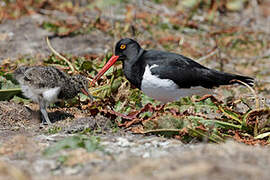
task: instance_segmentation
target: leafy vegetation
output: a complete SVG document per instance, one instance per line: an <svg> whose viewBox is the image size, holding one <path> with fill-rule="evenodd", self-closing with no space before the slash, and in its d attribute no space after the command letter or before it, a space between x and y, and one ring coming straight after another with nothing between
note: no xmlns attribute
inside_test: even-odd
<svg viewBox="0 0 270 180"><path fill-rule="evenodd" d="M122 69L118 66L107 73L97 88L91 88L90 92L97 97L95 101L91 102L87 99L82 98L80 103L84 103L83 108L91 110L92 115L99 113L109 117L117 122L119 127L132 127L131 130L136 133L142 133L147 134L152 133L159 134L180 139L184 142L188 142L194 139L203 140L207 139L213 142L224 142L226 138L233 138L239 141L251 144L257 143L266 144L269 142L270 116L270 109L265 104L263 108L255 107L241 99L236 100L233 102L228 101L227 103L221 102L214 98L210 98L198 101L195 97L191 98L183 98L178 101L162 105L158 102L144 95L137 89L133 89L127 80L123 76ZM100 61L98 58L92 59L89 67L85 72L85 63L90 61L83 57L75 57L71 58L72 63L77 70L89 77L93 77L98 70L100 70L110 56L108 55ZM74 148L76 143L79 146L85 147L84 138L77 137L66 140L50 150L47 150L49 154L53 151L63 148ZM50 56L45 62L46 65L55 65L64 70L68 71L68 65L54 56ZM55 127L49 129L48 133L56 133L61 129ZM237 106L245 106L245 111L237 111ZM241 89L246 91L242 86Z"/></svg>
<svg viewBox="0 0 270 180"><path fill-rule="evenodd" d="M270 56L262 52L270 48L270 43L267 39L268 33L255 29L251 30L247 27L220 21L221 17L225 14L229 16L231 12L239 11L250 5L250 1L243 0L221 1L196 0L190 1L177 1L155 0L156 5L164 4L168 7L174 9L174 13L165 13L159 17L160 11L154 10L150 12L142 8L138 10L136 4L129 4L125 1L110 1L108 5L115 5L120 4L124 11L124 20L110 21L100 14L86 22L79 19L73 22L57 19L45 22L39 26L52 32L57 36L73 36L79 34L86 34L96 30L118 38L126 36L135 37L139 39L144 48L157 48L177 52L193 58L206 65L211 63L213 67L220 70L229 69L249 75L255 75L259 78L270 76L267 65ZM228 138L233 138L238 141L248 144L268 144L270 140L270 111L269 106L262 97L269 93L269 87L266 83L260 82L251 90L247 87L225 87L219 90L222 101L212 98L198 100L199 97L183 98L178 101L162 105L158 102L146 96L132 86L125 78L121 69L122 64L118 63L105 74L95 87L91 87L90 91L96 98L94 103L80 94L80 101L74 101L66 106L79 106L83 109L89 110L89 115L101 114L108 117L120 127L129 128L132 132L147 134L151 133L179 139L186 143L195 139L199 141L223 142ZM74 68L75 72L72 72L69 64L53 54L43 61L40 65L49 65L58 67L68 73L80 73L90 78L94 77L114 52L110 51L103 55L89 54L80 57L67 54L65 56ZM106 5L107 1L99 1L84 7L60 1L22 1L18 12L10 13L17 5L12 1L4 1L11 6L5 10L6 18L12 18L31 13L40 8L49 9L56 9L70 15L96 8L99 13ZM36 59L25 59L21 58L16 61L3 61L0 71L0 99L10 100L15 95L20 96L18 86L11 76L13 70L20 64L30 65L35 63ZM52 150L46 151L56 151L62 148L73 148L78 146L88 149L87 140L80 137L74 137L59 144ZM50 129L49 133L57 133L58 129ZM43 6L45 2L49 3L44 7Z"/></svg>
<svg viewBox="0 0 270 180"><path fill-rule="evenodd" d="M49 156L54 154L60 151L61 150L68 149L72 149L81 148L85 149L89 152L92 152L96 150L103 150L103 148L100 144L99 142L99 138L94 136L88 137L90 136L82 135L73 135L75 136L68 137L63 139L59 141L55 144L49 147L44 151L44 155Z"/></svg>

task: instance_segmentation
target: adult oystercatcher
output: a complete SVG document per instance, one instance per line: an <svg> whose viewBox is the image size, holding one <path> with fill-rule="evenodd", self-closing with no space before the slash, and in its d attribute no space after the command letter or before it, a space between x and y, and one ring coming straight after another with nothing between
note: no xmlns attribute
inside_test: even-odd
<svg viewBox="0 0 270 180"><path fill-rule="evenodd" d="M181 97L196 95L203 95L210 94L212 88L222 85L227 85L237 83L239 83L231 80L239 80L253 86L254 79L250 77L221 72L205 67L189 58L179 54L156 50L144 50L134 39L126 38L117 42L115 49L115 53L94 79L91 84L98 80L117 60L121 60L123 63L123 70L126 77L130 82L149 96L164 103L177 100Z"/></svg>
<svg viewBox="0 0 270 180"><path fill-rule="evenodd" d="M89 81L84 76L78 75L70 76L65 73L54 67L34 66L26 67L28 66L21 66L14 71L14 77L19 83L25 96L31 99L35 102L39 104L40 110L44 118L42 122L47 124L51 124L50 120L47 113L46 108L48 105L62 99L69 99L75 97L80 91L92 99L92 96L88 92Z"/></svg>

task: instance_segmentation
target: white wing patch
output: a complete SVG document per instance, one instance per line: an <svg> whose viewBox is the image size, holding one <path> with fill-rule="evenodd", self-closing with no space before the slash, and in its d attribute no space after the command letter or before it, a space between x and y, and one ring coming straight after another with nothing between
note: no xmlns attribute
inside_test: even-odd
<svg viewBox="0 0 270 180"><path fill-rule="evenodd" d="M179 89L178 85L171 80L169 79L161 79L157 76L153 75L152 74L150 70L155 67L159 66L155 64L150 67L148 66L150 65L146 65L141 86L142 91L148 96L160 101L164 103L177 100L181 97L183 97L195 95L199 95L201 96L206 94L210 94L213 92L209 89L207 89L200 86L189 88L187 88Z"/></svg>

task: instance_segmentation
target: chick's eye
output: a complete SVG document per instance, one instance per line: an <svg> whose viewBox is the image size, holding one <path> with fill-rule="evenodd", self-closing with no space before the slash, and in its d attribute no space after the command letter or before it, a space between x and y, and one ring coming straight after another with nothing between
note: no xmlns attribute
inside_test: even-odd
<svg viewBox="0 0 270 180"><path fill-rule="evenodd" d="M120 47L120 49L124 50L126 47L125 43L124 45L123 43Z"/></svg>

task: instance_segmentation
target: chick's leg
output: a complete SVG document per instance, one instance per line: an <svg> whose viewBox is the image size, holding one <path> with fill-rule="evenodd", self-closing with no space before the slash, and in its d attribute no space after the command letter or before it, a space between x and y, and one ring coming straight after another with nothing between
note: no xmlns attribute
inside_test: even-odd
<svg viewBox="0 0 270 180"><path fill-rule="evenodd" d="M46 110L46 102L44 100L40 100L39 107L40 105L40 110L43 116L43 118L42 123L45 124L47 123L48 125L52 124L48 116L48 114Z"/></svg>

